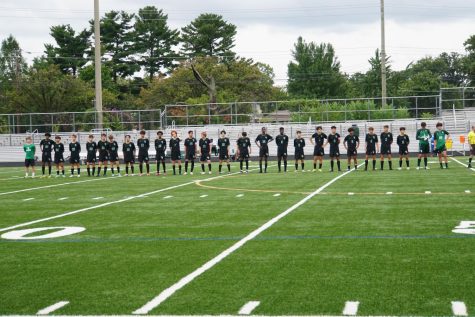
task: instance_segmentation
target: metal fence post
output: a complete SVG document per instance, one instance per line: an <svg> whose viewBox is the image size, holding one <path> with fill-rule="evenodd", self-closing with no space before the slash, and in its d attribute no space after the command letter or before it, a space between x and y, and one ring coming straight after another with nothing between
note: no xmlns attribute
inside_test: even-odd
<svg viewBox="0 0 475 317"><path fill-rule="evenodd" d="M416 105L415 109L416 107L415 111L416 109L415 113L415 117L416 119L419 118L418 109L418 97L415 97L415 107Z"/></svg>
<svg viewBox="0 0 475 317"><path fill-rule="evenodd" d="M75 115L75 114L73 111L72 115L73 127L73 132L76 131Z"/></svg>
<svg viewBox="0 0 475 317"><path fill-rule="evenodd" d="M30 112L29 117L30 132L31 131L33 131L32 124L32 116Z"/></svg>

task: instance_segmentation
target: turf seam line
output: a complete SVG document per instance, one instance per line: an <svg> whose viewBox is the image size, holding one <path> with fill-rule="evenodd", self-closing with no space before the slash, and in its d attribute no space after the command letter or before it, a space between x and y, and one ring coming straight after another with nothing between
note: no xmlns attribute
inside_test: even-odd
<svg viewBox="0 0 475 317"><path fill-rule="evenodd" d="M158 295L141 307L132 313L136 315L147 314L170 297L176 292L210 269L251 240L252 240L283 218L301 206L338 180L354 171L352 168L351 170L337 176L326 183L281 213L271 219L225 250L192 272L182 278L177 282L164 290Z"/></svg>
<svg viewBox="0 0 475 317"><path fill-rule="evenodd" d="M47 315L69 304L69 301L61 301L59 302L54 304L38 311L37 314L38 315Z"/></svg>
<svg viewBox="0 0 475 317"><path fill-rule="evenodd" d="M250 301L244 305L239 311L238 314L241 315L250 315L254 310L256 308L260 305L260 302L258 301Z"/></svg>

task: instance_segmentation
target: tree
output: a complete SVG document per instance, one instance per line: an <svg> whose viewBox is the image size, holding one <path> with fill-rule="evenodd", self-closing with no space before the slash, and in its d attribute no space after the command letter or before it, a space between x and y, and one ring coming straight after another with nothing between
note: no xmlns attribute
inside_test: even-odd
<svg viewBox="0 0 475 317"><path fill-rule="evenodd" d="M174 61L176 54L173 48L179 41L179 32L169 27L167 23L168 15L164 14L162 10L158 10L155 6L148 6L139 10L135 24L135 50L140 56L138 63L144 68L148 75L151 82L156 74L160 75L170 71L174 68Z"/></svg>
<svg viewBox="0 0 475 317"><path fill-rule="evenodd" d="M466 84L474 87L475 83L475 35L473 35L463 43L468 54L464 60L463 62L464 68L468 76L469 82Z"/></svg>
<svg viewBox="0 0 475 317"><path fill-rule="evenodd" d="M345 86L345 77L340 71L340 64L335 54L333 46L328 43L317 44L313 42L307 43L300 37L299 37L292 53L294 60L288 64L288 91L291 96L302 98L324 98L343 97L346 91Z"/></svg>
<svg viewBox="0 0 475 317"><path fill-rule="evenodd" d="M224 20L222 16L210 13L205 13L200 15L188 25L182 28L181 40L183 44L182 53L187 56L191 57L202 56L220 56L228 60L234 58L235 54L231 49L235 46L236 26Z"/></svg>
<svg viewBox="0 0 475 317"><path fill-rule="evenodd" d="M50 44L45 44L45 53L50 62L58 65L63 73L69 73L76 77L78 70L88 62L87 56L87 52L90 48L90 43L89 39L92 33L90 30L83 30L77 34L73 28L69 25L64 25L54 26L50 28L50 34L55 39L57 47Z"/></svg>
<svg viewBox="0 0 475 317"><path fill-rule="evenodd" d="M21 76L25 73L27 69L27 65L25 60L22 55L22 51L19 44L15 38L11 34L8 38L2 41L0 51L0 84L4 90L11 87L12 83L20 81Z"/></svg>

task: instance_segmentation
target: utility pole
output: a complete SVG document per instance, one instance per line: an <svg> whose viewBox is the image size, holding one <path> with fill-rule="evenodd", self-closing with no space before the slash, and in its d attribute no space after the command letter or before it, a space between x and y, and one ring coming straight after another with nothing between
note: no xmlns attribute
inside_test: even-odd
<svg viewBox="0 0 475 317"><path fill-rule="evenodd" d="M382 89L381 93L382 97L382 106L385 106L387 102L387 90L386 75L387 77L386 70L386 59L385 36L385 17L384 0L380 0L381 6L381 83Z"/></svg>
<svg viewBox="0 0 475 317"><path fill-rule="evenodd" d="M94 27L95 49L95 109L97 113L97 128L101 129L103 128L102 95L102 89L101 66L101 51L100 28L100 21L99 4L99 0L94 0Z"/></svg>

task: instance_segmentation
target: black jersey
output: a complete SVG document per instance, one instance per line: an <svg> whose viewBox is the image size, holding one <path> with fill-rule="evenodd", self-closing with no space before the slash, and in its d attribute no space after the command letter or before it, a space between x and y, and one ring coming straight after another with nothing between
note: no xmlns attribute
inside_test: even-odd
<svg viewBox="0 0 475 317"><path fill-rule="evenodd" d="M279 150L286 150L288 146L289 141L289 137L287 135L283 134L279 134L275 139L277 146Z"/></svg>
<svg viewBox="0 0 475 317"><path fill-rule="evenodd" d="M305 146L305 140L302 138L297 138L293 140L295 141L294 142L295 152L299 152L304 150L303 149Z"/></svg>
<svg viewBox="0 0 475 317"><path fill-rule="evenodd" d="M230 146L230 142L229 138L225 137L226 138L219 138L217 142L217 143L219 150L220 153L227 153L228 151L228 147Z"/></svg>
<svg viewBox="0 0 475 317"><path fill-rule="evenodd" d="M211 145L212 141L210 139L206 138L204 139L200 139L199 142L199 146L201 151L201 155L208 154L209 154L211 149Z"/></svg>
<svg viewBox="0 0 475 317"><path fill-rule="evenodd" d="M129 156L129 157L133 156L135 149L136 151L135 144L131 142L129 143L123 143L122 152L123 150L124 156L124 157Z"/></svg>
<svg viewBox="0 0 475 317"><path fill-rule="evenodd" d="M81 147L79 143L80 142L74 142L76 143L71 143L69 144L69 148L71 156L72 157L79 157L81 151Z"/></svg>
<svg viewBox="0 0 475 317"><path fill-rule="evenodd" d="M145 138L144 139L140 138L137 141L137 146L139 150L139 154L144 154L148 153L148 152L150 145L149 139Z"/></svg>
<svg viewBox="0 0 475 317"><path fill-rule="evenodd" d="M390 147L390 146L393 142L393 136L391 132L383 132L380 137L381 141L382 148L383 147Z"/></svg>
<svg viewBox="0 0 475 317"><path fill-rule="evenodd" d="M240 137L237 141L237 145L240 152L244 151L248 151L249 147L251 147L251 143L249 138L247 137Z"/></svg>
<svg viewBox="0 0 475 317"><path fill-rule="evenodd" d="M108 142L108 147L107 149L110 154L116 154L118 152L119 148L118 143L115 141L111 142Z"/></svg>
<svg viewBox="0 0 475 317"><path fill-rule="evenodd" d="M171 138L169 142L170 150L171 148L172 153L179 153L180 151L180 144L181 140L179 138L173 139L175 138Z"/></svg>
<svg viewBox="0 0 475 317"><path fill-rule="evenodd" d="M397 138L397 143L399 147L402 147L407 148L410 142L409 137L405 134L403 135L399 135Z"/></svg>
<svg viewBox="0 0 475 317"><path fill-rule="evenodd" d="M338 148L340 141L341 136L337 133L333 134L329 134L328 137L328 143L330 144L330 148L332 149Z"/></svg>
<svg viewBox="0 0 475 317"><path fill-rule="evenodd" d="M163 138L158 138L156 139L155 140L155 149L157 153L164 153L166 150L167 144L165 139Z"/></svg>
<svg viewBox="0 0 475 317"><path fill-rule="evenodd" d="M273 141L273 139L270 135L266 134L262 134L258 135L255 141L262 147L267 147L269 142Z"/></svg>
<svg viewBox="0 0 475 317"><path fill-rule="evenodd" d="M350 150L356 150L357 146L357 145L359 142L359 138L355 135L347 135L344 140L344 141L347 145L347 148Z"/></svg>
<svg viewBox="0 0 475 317"><path fill-rule="evenodd" d="M108 144L108 143L109 142L105 141L100 140L99 142L98 140L97 147L99 151L99 154L103 154L101 155L107 154Z"/></svg>
<svg viewBox="0 0 475 317"><path fill-rule="evenodd" d="M87 156L91 155L95 156L98 148L97 143L93 141L94 142L87 142L86 145Z"/></svg>
<svg viewBox="0 0 475 317"><path fill-rule="evenodd" d="M365 140L367 144L367 147L371 149L375 149L376 145L379 141L378 140L378 136L375 134L367 134Z"/></svg>
<svg viewBox="0 0 475 317"><path fill-rule="evenodd" d="M319 133L315 133L312 135L312 139L314 139L315 147L319 147L317 148L323 147L324 143L325 143L325 139L327 139L327 135L325 133L317 134Z"/></svg>
<svg viewBox="0 0 475 317"><path fill-rule="evenodd" d="M64 152L64 147L63 143L55 143L53 148L55 153L55 155L62 155Z"/></svg>
<svg viewBox="0 0 475 317"><path fill-rule="evenodd" d="M55 143L53 140L49 139L48 140L44 139L40 142L40 148L41 148L43 153L47 154L51 154L52 151Z"/></svg>
<svg viewBox="0 0 475 317"><path fill-rule="evenodd" d="M196 146L197 140L193 137L194 138L189 138L189 137L184 140L184 145L187 153L195 153L196 151Z"/></svg>

